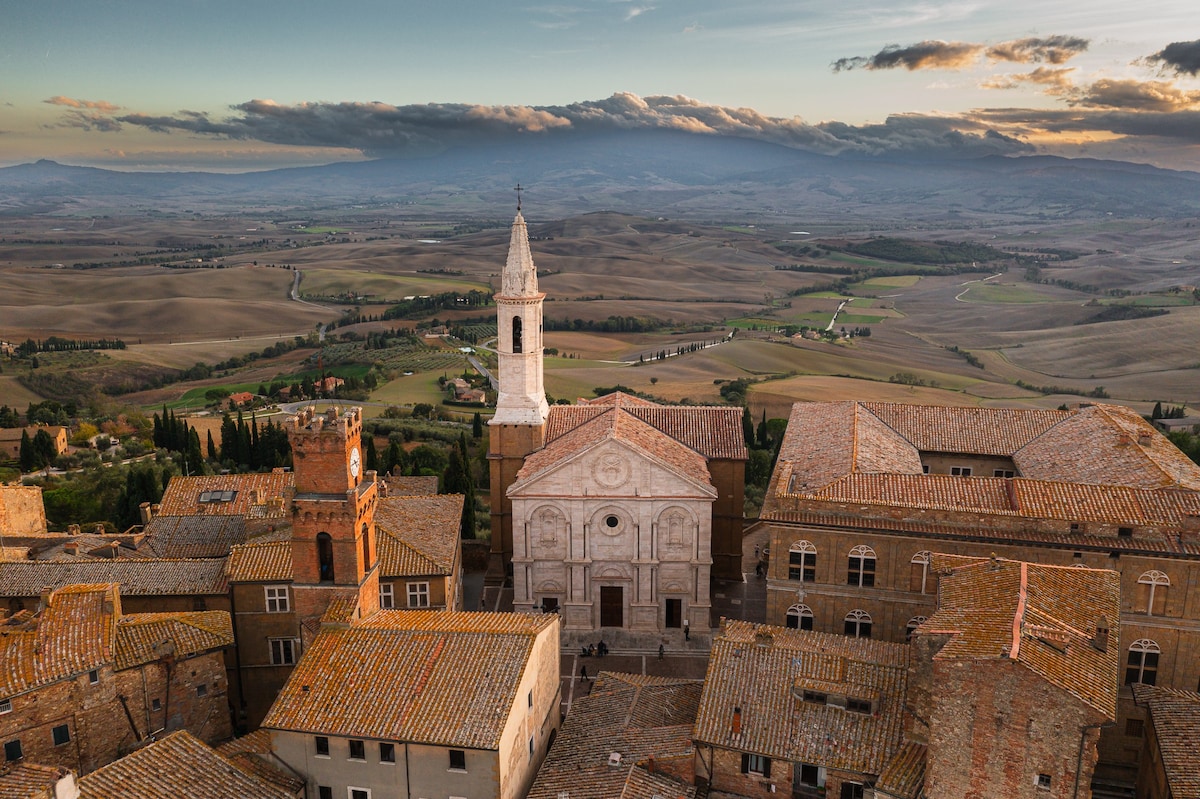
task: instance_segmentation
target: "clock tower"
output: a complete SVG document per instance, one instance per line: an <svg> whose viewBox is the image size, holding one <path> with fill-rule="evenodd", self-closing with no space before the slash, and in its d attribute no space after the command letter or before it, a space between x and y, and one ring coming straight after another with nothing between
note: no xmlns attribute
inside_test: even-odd
<svg viewBox="0 0 1200 799"><path fill-rule="evenodd" d="M295 474L295 493L292 504L292 563L298 615L302 618L322 615L333 599L354 592L357 596L356 616L366 616L378 607L378 580L376 534L374 516L379 494L375 472L363 472L361 448L362 408L353 408L343 412L336 408L319 415L311 405L289 420L288 428Z"/></svg>
<svg viewBox="0 0 1200 799"><path fill-rule="evenodd" d="M491 498L492 562L489 576L493 581L510 570L513 550L512 535L512 505L506 494L526 456L543 446L546 420L549 412L543 384L543 352L542 329L544 293L538 290L537 271L531 255L526 224L521 213L518 188L518 208L512 227L507 259L502 275L500 292L494 296L497 307L498 398L495 415L489 422L489 452Z"/></svg>

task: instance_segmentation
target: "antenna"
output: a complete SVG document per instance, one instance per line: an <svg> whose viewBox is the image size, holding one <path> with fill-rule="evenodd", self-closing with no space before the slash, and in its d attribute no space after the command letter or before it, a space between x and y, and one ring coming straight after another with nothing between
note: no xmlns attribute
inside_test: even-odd
<svg viewBox="0 0 1200 799"><path fill-rule="evenodd" d="M520 212L521 210L521 196L522 188L520 184L518 183L514 190L517 192L517 211Z"/></svg>

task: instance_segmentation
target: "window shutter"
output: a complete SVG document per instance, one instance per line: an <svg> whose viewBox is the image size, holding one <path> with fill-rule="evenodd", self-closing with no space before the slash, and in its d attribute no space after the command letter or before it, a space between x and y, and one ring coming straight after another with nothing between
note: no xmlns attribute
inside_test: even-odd
<svg viewBox="0 0 1200 799"><path fill-rule="evenodd" d="M771 758L764 758L763 761L764 765L763 770L763 774L764 778L769 778L771 775Z"/></svg>
<svg viewBox="0 0 1200 799"><path fill-rule="evenodd" d="M741 773L746 774L749 772L749 755L744 752L741 756Z"/></svg>

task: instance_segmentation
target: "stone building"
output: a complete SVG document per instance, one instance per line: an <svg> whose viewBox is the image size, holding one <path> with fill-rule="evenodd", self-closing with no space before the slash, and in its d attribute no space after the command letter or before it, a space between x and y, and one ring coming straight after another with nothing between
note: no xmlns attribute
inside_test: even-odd
<svg viewBox="0 0 1200 799"><path fill-rule="evenodd" d="M0 634L0 732L6 761L27 760L86 773L110 762L161 732L184 729L207 741L225 739L231 731L223 650L234 643L229 614L221 611L123 614L117 585L72 585L49 593L40 612L23 611L5 619Z"/></svg>
<svg viewBox="0 0 1200 799"><path fill-rule="evenodd" d="M427 496L390 496L379 501L376 517L379 532L380 608L462 610L462 541L460 533L464 496L459 493Z"/></svg>
<svg viewBox="0 0 1200 799"><path fill-rule="evenodd" d="M1143 741L1125 721L1140 717L1128 685L1138 681L1192 690L1200 679L1200 599L1185 589L1200 580L1200 469L1132 410L1110 405L1085 405L1065 411L976 408L945 408L882 403L841 402L795 404L760 518L771 536L767 620L782 625L902 642L935 611L939 575L931 566L930 552L1020 560L1118 571L1121 579L1121 611L1113 626L1124 666L1117 724L1102 730L1097 777L1132 784Z"/></svg>
<svg viewBox="0 0 1200 799"><path fill-rule="evenodd" d="M10 542L27 535L40 536L47 534L47 527L41 488L36 486L14 486L2 485L0 489L0 530L4 531L6 540Z"/></svg>
<svg viewBox="0 0 1200 799"><path fill-rule="evenodd" d="M746 453L738 408L667 407L619 393L574 406L547 406L543 385L542 302L524 220L518 209L497 302L499 385L496 414L490 422L489 449L492 521L492 579L511 576L517 610L560 610L566 631L582 633L599 629L659 634L685 626L707 635L709 578L741 579L742 510Z"/></svg>
<svg viewBox="0 0 1200 799"><path fill-rule="evenodd" d="M31 441L39 431L44 431L49 435L54 445L55 453L60 456L68 450L68 441L67 428L60 425L32 425L27 427L9 428L0 428L0 460L17 460L20 455L20 445L23 434L27 435Z"/></svg>
<svg viewBox="0 0 1200 799"><path fill-rule="evenodd" d="M560 719L559 624L555 615L384 610L352 624L327 624L309 647L263 723L275 756L306 776L308 796L323 799L398 799L423 795L507 799L525 796L558 728Z"/></svg>
<svg viewBox="0 0 1200 799"><path fill-rule="evenodd" d="M1147 716L1143 729L1145 745L1137 788L1138 799L1200 799L1200 708L1200 693L1140 684L1133 685L1133 693L1138 706L1145 709ZM1142 720L1130 719L1127 724L1143 725Z"/></svg>

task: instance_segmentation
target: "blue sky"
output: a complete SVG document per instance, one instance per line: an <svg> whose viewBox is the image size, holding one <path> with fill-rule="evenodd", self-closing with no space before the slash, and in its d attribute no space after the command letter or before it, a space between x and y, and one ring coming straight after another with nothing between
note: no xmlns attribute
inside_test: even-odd
<svg viewBox="0 0 1200 799"><path fill-rule="evenodd" d="M902 153L1040 152L1126 159L1200 171L1200 17L1193 1L969 0L965 2L590 0L520 4L483 0L339 3L206 0L40 0L8 4L0 31L0 166L43 158L116 168L238 170L430 152L444 146L502 135L564 135L580 130L661 127L757 138L823 152Z"/></svg>

